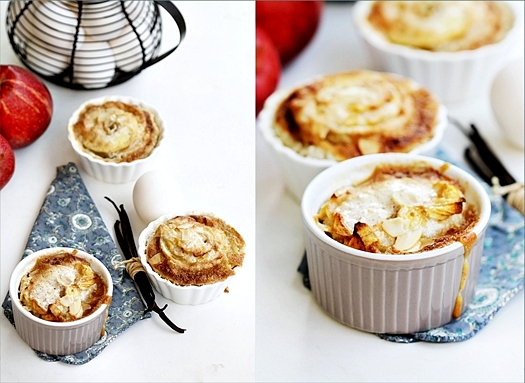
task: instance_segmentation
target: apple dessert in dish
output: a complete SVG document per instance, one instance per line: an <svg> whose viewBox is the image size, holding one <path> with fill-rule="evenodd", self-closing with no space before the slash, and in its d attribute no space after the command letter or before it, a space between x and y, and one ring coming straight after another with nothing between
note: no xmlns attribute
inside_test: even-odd
<svg viewBox="0 0 525 383"><path fill-rule="evenodd" d="M323 76L293 90L280 102L274 115L273 126L276 134L286 146L306 157L335 160L339 161L363 155L387 152L409 152L432 140L435 135L439 121L440 103L429 91L410 79L391 74L365 70Z"/></svg>
<svg viewBox="0 0 525 383"><path fill-rule="evenodd" d="M147 262L156 273L178 286L196 286L209 285L226 280L235 274L235 268L242 266L245 254L245 241L236 230L221 219L208 213L195 213L197 214L178 215L164 221L157 226L147 241L145 253Z"/></svg>
<svg viewBox="0 0 525 383"><path fill-rule="evenodd" d="M92 314L103 304L109 305L111 298L108 294L108 286L102 277L93 270L88 260L75 255L74 251L60 250L53 254L44 255L36 259L34 266L20 279L19 299L22 306L33 315L46 321L59 322L66 322L78 320Z"/></svg>
<svg viewBox="0 0 525 383"><path fill-rule="evenodd" d="M78 113L78 117L71 127L71 132L83 150L98 159L117 163L130 162L148 157L156 147L161 135L161 127L153 113L140 105L128 103L118 100L107 100L102 103L89 103Z"/></svg>
<svg viewBox="0 0 525 383"><path fill-rule="evenodd" d="M471 229L478 222L479 214L475 206L466 200L463 189L457 181L446 176L442 171L425 164L416 162L409 165L391 164L387 163L376 167L369 177L362 181L337 189L321 208L315 219L320 228L330 237L343 244L356 249L373 253L390 254L403 254L428 251L446 246L458 241L467 246L471 243L475 242L476 238Z"/></svg>
<svg viewBox="0 0 525 383"><path fill-rule="evenodd" d="M512 27L514 22L514 16L508 5L501 1L375 1L371 6L368 18L370 25L383 35L390 43L437 52L454 52L475 49L501 41Z"/></svg>

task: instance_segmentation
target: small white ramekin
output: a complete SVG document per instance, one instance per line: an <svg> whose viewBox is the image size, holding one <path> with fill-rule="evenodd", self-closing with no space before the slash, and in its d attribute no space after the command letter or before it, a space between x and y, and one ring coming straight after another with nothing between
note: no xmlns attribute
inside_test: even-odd
<svg viewBox="0 0 525 383"><path fill-rule="evenodd" d="M464 261L468 261L468 272L462 293L462 313L470 302L474 293L478 277L485 233L489 220L491 208L489 197L481 184L464 170L449 164L443 174L459 181L464 188L467 201L479 208L479 221L471 231L478 237L466 258L463 244L457 242L432 251L403 255L376 254L354 249L333 240L313 221L320 208L336 189L367 178L378 164L409 164L415 161L424 161L434 168L443 170L444 161L431 157L407 154L390 153L363 156L344 161L319 174L308 186L303 196L301 207L310 280L313 295L322 308L335 319L353 328L374 333L412 333L438 327L453 320L453 310L458 296Z"/></svg>
<svg viewBox="0 0 525 383"><path fill-rule="evenodd" d="M90 175L99 180L110 183L124 183L137 180L143 174L152 168L154 160L163 144L166 135L166 131L164 123L159 114L155 109L140 100L129 97L119 96L107 96L86 101L73 113L68 122L68 138L84 170ZM130 162L118 162L105 161L94 156L83 148L82 144L75 137L73 133L73 126L78 120L79 114L89 105L99 105L109 101L119 101L138 106L151 112L157 124L162 131L156 146L152 152L148 157Z"/></svg>
<svg viewBox="0 0 525 383"><path fill-rule="evenodd" d="M33 349L52 355L67 355L77 353L87 349L100 339L105 331L105 325L108 313L109 304L103 304L94 312L88 316L75 321L67 322L53 322L44 320L33 315L22 306L18 298L19 289L21 278L31 270L39 257L54 254L60 251L76 252L76 256L88 260L93 270L103 278L108 287L107 295L112 298L113 286L111 275L103 263L93 256L83 251L71 248L56 247L37 251L24 258L15 268L11 276L9 288L15 325L17 331L23 340Z"/></svg>
<svg viewBox="0 0 525 383"><path fill-rule="evenodd" d="M193 286L180 286L164 278L154 271L147 260L146 251L149 240L154 234L159 225L179 215L198 214L212 215L208 213L193 211L191 212L182 212L179 214L170 214L164 215L151 222L141 233L138 240L138 251L141 262L146 272L153 287L164 297L178 304L191 305L198 305L207 303L214 300L224 293L227 288L232 276L223 281L207 285ZM239 271L240 267L234 270Z"/></svg>
<svg viewBox="0 0 525 383"><path fill-rule="evenodd" d="M500 42L484 46L474 50L454 52L433 52L392 43L385 39L367 20L373 1L359 1L354 5L353 14L354 24L371 57L371 61L380 66L378 69L406 76L425 86L448 107L460 102L479 97L481 89L488 87L497 69L512 52L518 41L520 31L523 31L523 17L512 2L506 2L514 12L515 20L514 26Z"/></svg>
<svg viewBox="0 0 525 383"><path fill-rule="evenodd" d="M274 128L274 119L276 111L282 102L296 89L316 79L287 88L280 89L269 96L257 119L257 123L258 129L269 149L272 157L275 161L283 177L285 185L292 195L297 201L301 200L303 192L310 181L318 174L329 167L339 163L336 160L305 157L293 149L285 145L282 141L276 134ZM448 115L446 107L440 104L438 115L438 121L433 138L413 149L410 153L426 155L432 155L434 154L448 124Z"/></svg>

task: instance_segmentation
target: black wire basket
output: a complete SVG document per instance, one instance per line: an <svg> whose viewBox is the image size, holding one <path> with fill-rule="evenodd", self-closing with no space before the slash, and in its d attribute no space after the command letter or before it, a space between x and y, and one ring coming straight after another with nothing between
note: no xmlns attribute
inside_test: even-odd
<svg viewBox="0 0 525 383"><path fill-rule="evenodd" d="M6 22L9 41L15 52L25 66L43 78L58 85L73 89L97 89L109 87L125 82L145 69L170 55L181 43L187 31L183 16L171 1L53 1L49 0L27 1L11 0L8 8ZM159 4L169 13L177 25L180 38L174 47L159 55L162 36L162 21Z"/></svg>

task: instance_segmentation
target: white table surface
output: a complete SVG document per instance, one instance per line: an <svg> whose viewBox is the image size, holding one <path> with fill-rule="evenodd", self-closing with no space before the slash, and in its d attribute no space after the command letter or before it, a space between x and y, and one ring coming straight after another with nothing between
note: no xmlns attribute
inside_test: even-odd
<svg viewBox="0 0 525 383"><path fill-rule="evenodd" d="M187 329L186 334L177 334L167 327L156 314L135 324L119 336L98 356L86 364L78 366L43 361L24 343L4 315L0 315L0 381L99 382L194 381L253 381L255 360L255 153L254 115L255 111L254 2L174 2L183 15L187 25L187 35L180 46L172 55L123 84L102 90L75 91L47 83L55 104L52 122L45 134L30 146L15 151L16 167L14 176L1 192L1 300L7 292L10 274L21 257L29 234L50 183L56 175L56 168L76 159L66 135L67 120L75 109L87 99L108 95L122 95L138 98L157 108L170 131L170 140L156 161L155 167L171 171L182 186L183 196L182 207L191 210L211 211L239 230L248 245L244 266L230 284L230 292L207 304L199 306L176 305L157 294L159 307L168 302L167 314L176 324ZM135 213L132 200L133 182L122 184L109 184L96 180L82 171L82 177L110 232L117 217L114 209L103 197L108 196L128 210L136 237L146 225ZM0 63L21 65L9 44L5 29L7 1L0 1L1 40ZM176 43L173 33L176 25L163 10L164 29L162 53Z"/></svg>
<svg viewBox="0 0 525 383"><path fill-rule="evenodd" d="M67 118L80 103L90 98L111 94L121 94L141 98L156 106L164 118L173 124L174 139L158 162L159 166L172 170L183 186L185 204L190 208L209 209L232 223L243 235L248 245L245 265L230 287L230 293L204 306L191 307L176 305L157 295L159 304L169 303L167 313L180 325L189 329L185 335L172 334L157 316L137 323L121 335L97 357L82 367L41 361L21 340L9 322L0 314L0 381L315 381L524 381L524 308L522 292L504 307L491 324L469 341L456 344L395 344L339 324L323 312L302 284L301 275L296 271L304 251L299 206L284 189L282 178L266 149L256 137L254 123L254 2L217 3L175 2L187 20L188 34L181 46L173 55L126 83L110 89L84 92L69 90L48 84L57 105L51 126L39 140L30 146L16 151L16 174L0 194L1 230L1 295L6 295L9 276L22 253L28 235L49 184L56 174L56 167L76 159L64 133ZM326 7L318 34L304 53L284 71L280 86L286 86L317 74L372 67L354 36L350 3L330 4ZM523 181L523 151L512 149L500 135L485 94L480 93L480 100L448 110L461 122L475 122L516 178ZM81 173L108 227L115 221L114 211L103 198L106 194L128 207L136 235L146 226L133 212L131 194L133 183L118 185L106 184ZM8 44L4 26L6 3L0 3L1 44L0 63L18 63ZM445 138L453 152L459 154L467 141L456 131L450 128Z"/></svg>
<svg viewBox="0 0 525 383"><path fill-rule="evenodd" d="M256 219L257 223L256 336L256 376L258 381L282 381L313 382L332 381L421 382L425 381L446 382L491 382L524 381L524 295L522 291L501 310L490 324L474 337L464 342L453 344L435 344L422 342L411 344L397 344L382 340L375 335L352 329L334 320L323 311L303 285L301 275L297 271L304 249L299 205L284 188L283 180L262 139L257 139L257 196ZM374 68L356 37L351 15L352 3L328 3L318 34L301 56L285 69L279 85L285 87L320 74L355 69ZM448 108L451 115L463 123L475 123L480 131L515 177L523 182L524 153L510 146L502 137L490 107L487 90L480 89L480 98L461 105L452 105ZM454 159L460 160L467 140L451 125L443 140ZM523 40L512 54L523 55Z"/></svg>

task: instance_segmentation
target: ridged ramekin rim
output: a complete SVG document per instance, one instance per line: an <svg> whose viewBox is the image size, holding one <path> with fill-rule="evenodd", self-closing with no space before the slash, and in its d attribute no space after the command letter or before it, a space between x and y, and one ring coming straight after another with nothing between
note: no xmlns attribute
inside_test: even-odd
<svg viewBox="0 0 525 383"><path fill-rule="evenodd" d="M104 96L87 100L80 105L72 114L68 120L67 133L68 139L76 154L95 165L104 168L131 168L147 162L153 159L157 154L160 148L163 146L166 139L166 128L165 123L157 109L143 101L137 98L126 96L115 95L111 96ZM83 150L81 145L74 135L72 128L76 122L81 111L89 105L97 105L102 104L107 101L119 101L142 107L146 109L153 114L159 125L161 133L157 143L150 154L146 157L129 162L119 162L105 161L94 156Z"/></svg>
<svg viewBox="0 0 525 383"><path fill-rule="evenodd" d="M455 52L433 52L392 43L386 40L382 35L366 22L365 17L374 1L359 1L354 5L352 15L354 23L361 37L378 50L392 55L399 56L412 60L417 60L433 62L458 62L466 60L476 60L480 58L489 57L494 55L506 48L509 43L515 41L518 37L519 31L523 21L522 15L516 9L512 1L505 1L513 13L514 17L514 24L503 39L496 43L491 44L472 50L467 50Z"/></svg>
<svg viewBox="0 0 525 383"><path fill-rule="evenodd" d="M99 308L89 315L78 320L67 322L57 322L47 321L35 316L22 307L18 299L18 292L21 279L25 271L29 271L36 261L39 256L50 255L63 250L69 252L76 251L76 255L86 259L92 264L95 264L100 271L107 285L108 289L107 296L112 297L113 293L113 284L111 275L108 269L101 261L91 254L79 249L68 247L52 247L50 248L42 249L28 255L19 262L11 274L9 285L9 291L12 304L17 311L27 320L35 323L39 325L59 330L67 330L82 327L92 322L102 315L108 308L110 304L102 304Z"/></svg>
<svg viewBox="0 0 525 383"><path fill-rule="evenodd" d="M179 293L187 293L206 290L214 290L219 289L223 286L227 285L229 282L242 267L236 267L234 275L230 276L224 280L210 284L200 285L192 285L184 286L178 285L161 276L153 270L146 257L146 251L149 240L159 225L174 217L182 215L205 215L213 217L217 217L214 213L197 210L193 210L189 211L183 211L176 213L165 214L159 217L148 224L139 235L138 242L138 252L140 260L148 276L153 278L158 283L163 285L169 289L169 291L176 291Z"/></svg>
<svg viewBox="0 0 525 383"><path fill-rule="evenodd" d="M472 230L478 237L487 228L491 212L491 204L489 196L479 181L469 173L457 166L437 158L415 154L403 153L381 153L358 157L344 161L325 170L315 177L306 188L301 203L301 214L303 225L309 235L313 235L327 246L350 256L355 256L366 259L401 263L407 261L414 261L438 257L448 252L454 251L463 246L460 242L455 242L441 248L419 253L404 255L395 255L371 253L355 249L340 243L326 235L315 223L313 217L320 208L322 203L314 209L317 210L312 214L310 207L311 201L314 196L313 191L317 184L324 184L327 178L336 177L337 173L352 167L356 168L362 161L363 165L384 162L387 157L398 157L398 161L425 161L437 168L445 164L449 166L446 172L452 172L460 175L461 182L469 185L479 197L481 211L479 219ZM323 195L328 198L334 190L324 190ZM392 158L388 161L392 163Z"/></svg>
<svg viewBox="0 0 525 383"><path fill-rule="evenodd" d="M324 76L318 76L289 87L279 89L269 96L264 105L257 119L257 125L259 130L267 144L290 161L314 169L323 169L332 166L341 162L333 159L322 159L303 156L293 149L284 144L274 131L273 123L275 114L281 102L296 89L323 77ZM445 131L449 124L448 117L448 111L444 104L439 101L438 118L438 122L436 123L434 136L429 140L417 146L408 153L420 153L430 151L438 146L441 141ZM419 86L426 89L426 87L405 76L393 73L385 72L377 72L392 76L405 78L415 83Z"/></svg>

